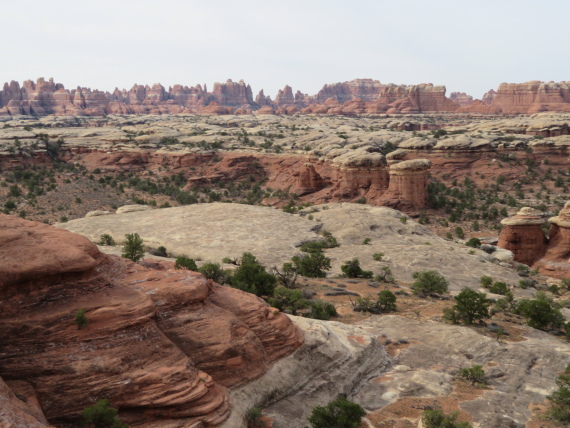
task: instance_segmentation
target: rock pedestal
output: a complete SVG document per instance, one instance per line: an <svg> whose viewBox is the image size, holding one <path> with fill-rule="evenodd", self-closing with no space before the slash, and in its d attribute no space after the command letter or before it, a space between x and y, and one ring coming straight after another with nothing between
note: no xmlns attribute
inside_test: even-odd
<svg viewBox="0 0 570 428"><path fill-rule="evenodd" d="M541 211L526 207L520 210L516 215L510 218L503 219L500 223L504 226L500 234L499 239L498 246L513 252L515 261L529 265L532 265L542 257L545 253L548 241L541 227L546 221L542 216Z"/></svg>
<svg viewBox="0 0 570 428"><path fill-rule="evenodd" d="M388 190L382 197L382 205L409 210L418 210L426 207L428 200L428 176L431 165L430 161L426 159L415 159L394 163L390 166L389 173L390 178Z"/></svg>
<svg viewBox="0 0 570 428"><path fill-rule="evenodd" d="M560 212L558 216L553 217L548 220L551 224L549 235L549 242L548 247L540 265L549 271L549 275L570 278L570 200Z"/></svg>

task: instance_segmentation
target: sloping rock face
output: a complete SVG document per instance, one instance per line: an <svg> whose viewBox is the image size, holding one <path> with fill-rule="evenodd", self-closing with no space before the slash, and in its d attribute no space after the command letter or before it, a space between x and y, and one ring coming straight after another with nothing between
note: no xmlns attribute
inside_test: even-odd
<svg viewBox="0 0 570 428"><path fill-rule="evenodd" d="M390 167L390 178L388 190L382 197L382 205L404 209L418 210L427 206L428 198L428 173L432 163L426 159L415 159L393 163Z"/></svg>
<svg viewBox="0 0 570 428"><path fill-rule="evenodd" d="M25 398L20 395L21 399L17 397L12 389L0 378L0 426L7 428L14 428L25 427L36 428L47 427L49 425L40 407L36 405L37 399L34 393Z"/></svg>
<svg viewBox="0 0 570 428"><path fill-rule="evenodd" d="M232 396L235 407L229 419L223 424L221 428L234 428L240 426L247 411L255 406L268 407L264 412L273 419L273 428L304 428L314 407L325 405L340 394L344 394L353 400L363 381L376 377L391 367L392 360L378 339L378 332L370 332L358 327L331 321L326 322L298 317L291 317L294 323L305 332L306 341L295 353L278 361L263 377L245 386L232 391Z"/></svg>
<svg viewBox="0 0 570 428"><path fill-rule="evenodd" d="M502 220L503 227L499 237L498 246L513 252L515 261L531 266L545 254L548 241L541 227L546 222L540 211L526 207L520 210L515 216Z"/></svg>
<svg viewBox="0 0 570 428"><path fill-rule="evenodd" d="M567 278L570 271L570 200L560 212L558 216L553 217L548 220L551 224L549 235L549 241L547 249L544 255L539 262L538 265L547 275L556 277Z"/></svg>
<svg viewBox="0 0 570 428"><path fill-rule="evenodd" d="M28 382L47 420L53 423L73 423L84 408L101 398L108 398L128 424L139 426L191 426L198 422L207 427L220 425L231 411L226 387L241 385L261 376L274 361L298 348L303 343L303 335L287 318L253 295L215 285L198 274L188 271L176 271L165 265L156 270L103 254L84 237L39 223L3 215L0 219L0 259L4 262L0 277L0 374L9 385L21 392L21 381ZM74 313L83 308L89 324L81 330L74 323ZM10 397L0 391L3 400Z"/></svg>

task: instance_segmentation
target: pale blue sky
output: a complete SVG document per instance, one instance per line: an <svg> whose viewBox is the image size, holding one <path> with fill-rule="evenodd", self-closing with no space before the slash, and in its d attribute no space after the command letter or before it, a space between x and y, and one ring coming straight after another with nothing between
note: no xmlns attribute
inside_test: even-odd
<svg viewBox="0 0 570 428"><path fill-rule="evenodd" d="M134 83L147 84L159 82L166 86L178 83L186 85L207 84L210 90L214 81L243 80L251 84L255 95L262 87L272 97L286 84L313 95L325 84L360 78L378 79L383 83L412 84L431 82L446 85L448 92L464 91L479 99L484 92L504 82L522 82L530 80L570 80L570 26L567 21L570 14L570 0L479 0L475 1L455 0L293 0L283 1L261 0L160 0L93 0L24 1L0 0L3 39L0 66L0 82L52 77L70 89L78 85L112 91L115 86L129 89Z"/></svg>

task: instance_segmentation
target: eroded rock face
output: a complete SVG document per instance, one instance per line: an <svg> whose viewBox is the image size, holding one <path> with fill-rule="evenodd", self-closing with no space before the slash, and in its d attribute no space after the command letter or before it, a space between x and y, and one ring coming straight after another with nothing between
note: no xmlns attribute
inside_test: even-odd
<svg viewBox="0 0 570 428"><path fill-rule="evenodd" d="M553 217L548 220L551 224L549 235L549 241L547 249L544 255L538 265L545 274L556 277L567 278L570 271L570 200L560 212L558 216Z"/></svg>
<svg viewBox="0 0 570 428"><path fill-rule="evenodd" d="M531 266L544 255L548 241L541 227L546 222L540 211L526 207L520 210L515 216L502 220L503 228L500 233L498 246L513 252L515 261Z"/></svg>
<svg viewBox="0 0 570 428"><path fill-rule="evenodd" d="M272 362L296 349L303 341L303 335L287 318L254 296L212 284L198 274L188 271L176 271L165 266L159 271L100 253L86 238L40 223L26 221L16 217L1 215L0 220L0 259L5 261L0 278L0 374L6 382L28 381L48 421L58 423L74 421L83 409L101 398L108 398L126 422L140 426L190 426L195 423L216 427L228 417L230 409L226 387L244 384L262 375ZM87 328L78 329L74 322L74 313L84 308L88 322Z"/></svg>
<svg viewBox="0 0 570 428"><path fill-rule="evenodd" d="M432 163L426 159L415 159L393 163L390 167L390 183L387 191L382 197L382 205L404 209L420 209L427 206L428 196L428 173Z"/></svg>

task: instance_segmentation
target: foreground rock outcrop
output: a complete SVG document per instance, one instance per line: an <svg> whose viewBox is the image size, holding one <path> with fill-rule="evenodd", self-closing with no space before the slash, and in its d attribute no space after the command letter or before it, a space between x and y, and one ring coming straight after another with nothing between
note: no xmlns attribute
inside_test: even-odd
<svg viewBox="0 0 570 428"><path fill-rule="evenodd" d="M105 397L120 410L120 417L132 426L190 426L194 423L217 427L230 413L227 387L241 385L259 377L278 359L290 353L303 343L303 334L287 318L253 295L213 284L191 271L176 271L160 264L153 269L100 253L96 246L83 237L40 223L26 221L16 217L0 215L0 258L3 262L0 278L0 375L16 395L33 396L48 422L60 424L76 421L82 409ZM17 403L4 408L0 416L7 420L30 419ZM74 314L83 308L89 325L79 330L74 322ZM8 390L0 399L14 402ZM38 427L45 422L41 414L36 418Z"/></svg>

